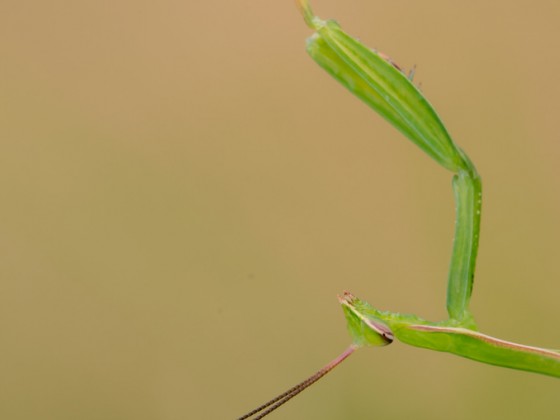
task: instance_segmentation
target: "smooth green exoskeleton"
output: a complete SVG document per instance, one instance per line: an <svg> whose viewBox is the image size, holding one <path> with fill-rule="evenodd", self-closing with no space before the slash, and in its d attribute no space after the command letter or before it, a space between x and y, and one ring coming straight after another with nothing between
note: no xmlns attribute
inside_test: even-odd
<svg viewBox="0 0 560 420"><path fill-rule="evenodd" d="M447 289L447 308L450 319L440 322L429 322L416 316L380 311L346 292L339 298L353 343L342 354L306 380L239 419L262 418L298 394L337 366L358 348L369 346L383 346L391 343L395 337L406 344L438 351L447 352L484 363L542 374L560 378L560 352L510 342L479 333L469 309L479 240L482 188L481 180L473 164L464 152L455 145L434 109L396 64L385 55L370 49L345 33L334 20L324 21L313 15L307 0L298 0L305 21L315 32L308 40L307 49L312 58L334 78L388 121L439 164L455 173L452 183L456 207L456 223Z"/></svg>
<svg viewBox="0 0 560 420"><path fill-rule="evenodd" d="M381 311L347 293L340 300L344 308L348 308L365 320L369 319L373 322L382 322L389 327L397 339L409 345L455 354L467 358L494 365L538 373L560 378L560 353L556 351L523 345L495 338L466 328L456 327L449 321L435 323L424 320L413 315L405 315Z"/></svg>
<svg viewBox="0 0 560 420"><path fill-rule="evenodd" d="M366 47L357 40L346 34L334 20L324 21L313 15L307 0L300 0L299 4L307 24L316 31L307 41L307 50L311 57L332 76L394 126L442 166L456 173L453 184L457 206L455 237L448 282L447 306L450 317L465 327L473 328L475 323L468 309L472 288L479 236L481 203L481 182L476 169L464 152L456 146L434 109L408 77L385 55Z"/></svg>
<svg viewBox="0 0 560 420"><path fill-rule="evenodd" d="M370 49L345 33L334 20L324 21L313 15L307 1L299 1L309 26L317 32L308 39L307 50L311 57L331 75L392 124L436 161L449 170L457 173L460 169L469 170L468 164L453 141L433 108L407 76L384 55Z"/></svg>
<svg viewBox="0 0 560 420"><path fill-rule="evenodd" d="M453 177L453 187L456 209L455 234L449 272L447 292L447 308L450 318L458 321L463 327L475 328L474 321L468 307L471 298L478 247L480 226L482 191L481 181L473 166L473 172L467 172L461 171Z"/></svg>

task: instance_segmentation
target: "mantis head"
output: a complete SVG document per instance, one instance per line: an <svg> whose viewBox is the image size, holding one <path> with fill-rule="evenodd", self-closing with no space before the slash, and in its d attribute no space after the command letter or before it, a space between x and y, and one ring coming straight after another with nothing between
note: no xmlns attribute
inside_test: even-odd
<svg viewBox="0 0 560 420"><path fill-rule="evenodd" d="M384 321L361 309L362 302L354 296L348 292L344 292L342 296L338 296L339 302L341 303L347 322L348 329L355 345L359 347L368 346L384 346L393 342L394 334Z"/></svg>

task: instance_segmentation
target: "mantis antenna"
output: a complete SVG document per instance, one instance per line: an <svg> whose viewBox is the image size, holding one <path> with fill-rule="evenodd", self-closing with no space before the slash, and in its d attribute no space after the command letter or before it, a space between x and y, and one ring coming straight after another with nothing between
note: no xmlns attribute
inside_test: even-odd
<svg viewBox="0 0 560 420"><path fill-rule="evenodd" d="M264 404L239 418L238 420L250 419L254 415L253 420L260 419L264 417L284 404L304 390L308 387L312 385L336 367L352 354L358 347L354 344L349 346L346 350L337 357L314 374L298 384Z"/></svg>

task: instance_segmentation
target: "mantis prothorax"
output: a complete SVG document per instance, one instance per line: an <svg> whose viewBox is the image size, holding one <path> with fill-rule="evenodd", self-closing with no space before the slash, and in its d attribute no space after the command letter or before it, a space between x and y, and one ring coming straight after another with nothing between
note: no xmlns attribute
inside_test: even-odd
<svg viewBox="0 0 560 420"><path fill-rule="evenodd" d="M241 418L261 418L289 400L330 371L360 347L390 345L394 337L409 345L451 353L488 364L544 374L560 378L560 352L518 344L495 338L478 332L473 318L469 310L479 238L481 207L481 180L473 164L464 152L455 145L434 109L419 90L394 62L386 55L370 49L345 33L334 20L323 21L314 15L307 0L297 0L305 21L315 32L307 41L307 51L318 64L349 90L389 122L439 164L454 173L452 184L456 207L456 225L447 288L447 308L450 319L439 322L430 322L413 315L406 315L378 310L346 292L339 298L353 343L345 352L311 377Z"/></svg>

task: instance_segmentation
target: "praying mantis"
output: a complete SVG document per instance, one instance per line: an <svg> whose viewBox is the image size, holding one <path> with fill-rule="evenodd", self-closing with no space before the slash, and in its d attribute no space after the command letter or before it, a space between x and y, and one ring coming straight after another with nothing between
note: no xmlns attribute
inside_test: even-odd
<svg viewBox="0 0 560 420"><path fill-rule="evenodd" d="M408 76L386 55L370 49L344 32L334 20L324 21L314 15L307 0L297 0L306 24L315 31L307 42L307 51L313 60L346 88L384 118L440 165L454 173L452 183L456 209L456 222L447 289L447 308L449 319L438 322L430 322L416 316L382 311L346 292L339 298L353 342L343 353L312 376L277 397L240 418L262 418L318 380L361 347L389 345L395 338L409 345L453 354L488 364L542 374L560 378L560 352L506 341L479 332L469 307L472 292L479 238L482 196L482 183L475 167L464 151L455 144L434 109Z"/></svg>

